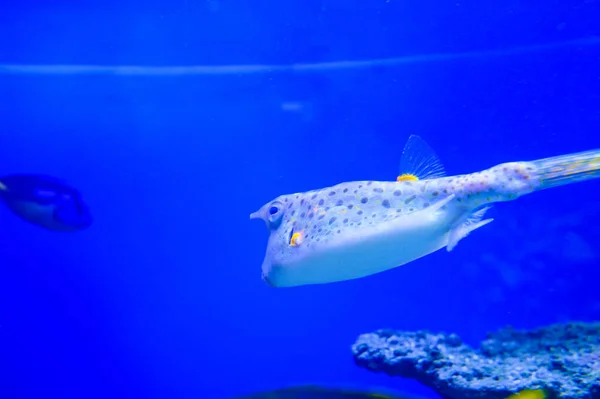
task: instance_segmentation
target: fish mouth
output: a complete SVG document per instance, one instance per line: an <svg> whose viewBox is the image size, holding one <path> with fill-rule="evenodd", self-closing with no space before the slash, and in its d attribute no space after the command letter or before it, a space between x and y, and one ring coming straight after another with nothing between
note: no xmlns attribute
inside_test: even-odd
<svg viewBox="0 0 600 399"><path fill-rule="evenodd" d="M260 211L256 211L256 212L251 213L249 217L251 219L249 220L258 219L262 219L261 214L260 216Z"/></svg>
<svg viewBox="0 0 600 399"><path fill-rule="evenodd" d="M262 280L269 286L273 288L276 288L276 286L272 283L267 275L263 274L262 275Z"/></svg>

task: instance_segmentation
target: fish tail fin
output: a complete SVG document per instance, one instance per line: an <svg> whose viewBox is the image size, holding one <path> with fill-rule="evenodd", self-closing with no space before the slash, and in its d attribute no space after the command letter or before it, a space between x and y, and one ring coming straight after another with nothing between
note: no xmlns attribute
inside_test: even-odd
<svg viewBox="0 0 600 399"><path fill-rule="evenodd" d="M534 168L534 174L537 178L538 183L536 189L539 190L600 178L600 149L546 158L530 162Z"/></svg>

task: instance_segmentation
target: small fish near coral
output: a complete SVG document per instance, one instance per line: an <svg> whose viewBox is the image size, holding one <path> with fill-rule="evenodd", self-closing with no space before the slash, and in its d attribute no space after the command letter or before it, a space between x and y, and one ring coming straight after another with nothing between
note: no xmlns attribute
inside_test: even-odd
<svg viewBox="0 0 600 399"><path fill-rule="evenodd" d="M483 218L491 203L515 200L521 196L549 188L600 178L600 149L526 162L514 162L504 163L483 171L464 175L446 176L445 169L433 150L419 136L411 135L405 147L401 158L400 173L395 181L363 181L347 182L321 189L279 196L250 215L250 219L262 219L266 224L269 234L262 270L262 279L273 287L286 287L329 283L361 278L401 266L446 247L449 252L471 232L493 221Z"/></svg>
<svg viewBox="0 0 600 399"><path fill-rule="evenodd" d="M360 389L341 387L340 388L314 385L302 385L239 396L230 399L426 399L426 398L406 393L392 391L379 389ZM541 390L531 390L529 391L522 391L512 395L508 399L546 399L545 393ZM484 394L481 399L485 399Z"/></svg>
<svg viewBox="0 0 600 399"><path fill-rule="evenodd" d="M508 397L507 399L545 399L548 397L548 393L545 390L539 389L535 390L524 390L516 393Z"/></svg>
<svg viewBox="0 0 600 399"><path fill-rule="evenodd" d="M24 220L50 230L55 231L68 232L86 229L92 224L92 216L88 207L78 191L61 180L50 176L38 174L12 174L0 177L0 197L11 211Z"/></svg>

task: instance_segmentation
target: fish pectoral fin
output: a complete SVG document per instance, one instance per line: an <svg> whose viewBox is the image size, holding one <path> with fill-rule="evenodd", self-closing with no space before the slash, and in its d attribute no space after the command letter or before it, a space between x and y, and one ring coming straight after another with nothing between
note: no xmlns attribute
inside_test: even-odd
<svg viewBox="0 0 600 399"><path fill-rule="evenodd" d="M445 168L432 148L422 139L418 136L411 134L405 146L401 157L399 174L396 181L426 180L438 178L446 176Z"/></svg>
<svg viewBox="0 0 600 399"><path fill-rule="evenodd" d="M452 251L459 241L466 237L469 233L493 221L493 218L482 220L484 215L491 207L486 207L470 214L466 219L459 222L455 227L450 230L447 247L448 252Z"/></svg>

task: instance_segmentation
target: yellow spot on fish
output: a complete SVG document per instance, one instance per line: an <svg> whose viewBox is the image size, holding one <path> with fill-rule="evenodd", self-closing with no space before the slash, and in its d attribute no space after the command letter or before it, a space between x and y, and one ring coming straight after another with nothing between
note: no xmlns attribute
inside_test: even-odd
<svg viewBox="0 0 600 399"><path fill-rule="evenodd" d="M326 211L322 211L318 214L323 215L327 214L326 213Z"/></svg>
<svg viewBox="0 0 600 399"><path fill-rule="evenodd" d="M403 174L397 177L397 181L417 181L419 180L418 177L412 174Z"/></svg>
<svg viewBox="0 0 600 399"><path fill-rule="evenodd" d="M546 398L546 394L544 390L540 389L536 390L523 390L519 392L509 396L507 399L544 399Z"/></svg>
<svg viewBox="0 0 600 399"><path fill-rule="evenodd" d="M302 241L303 236L302 232L295 232L291 237L289 245L293 247L295 247L299 245Z"/></svg>

